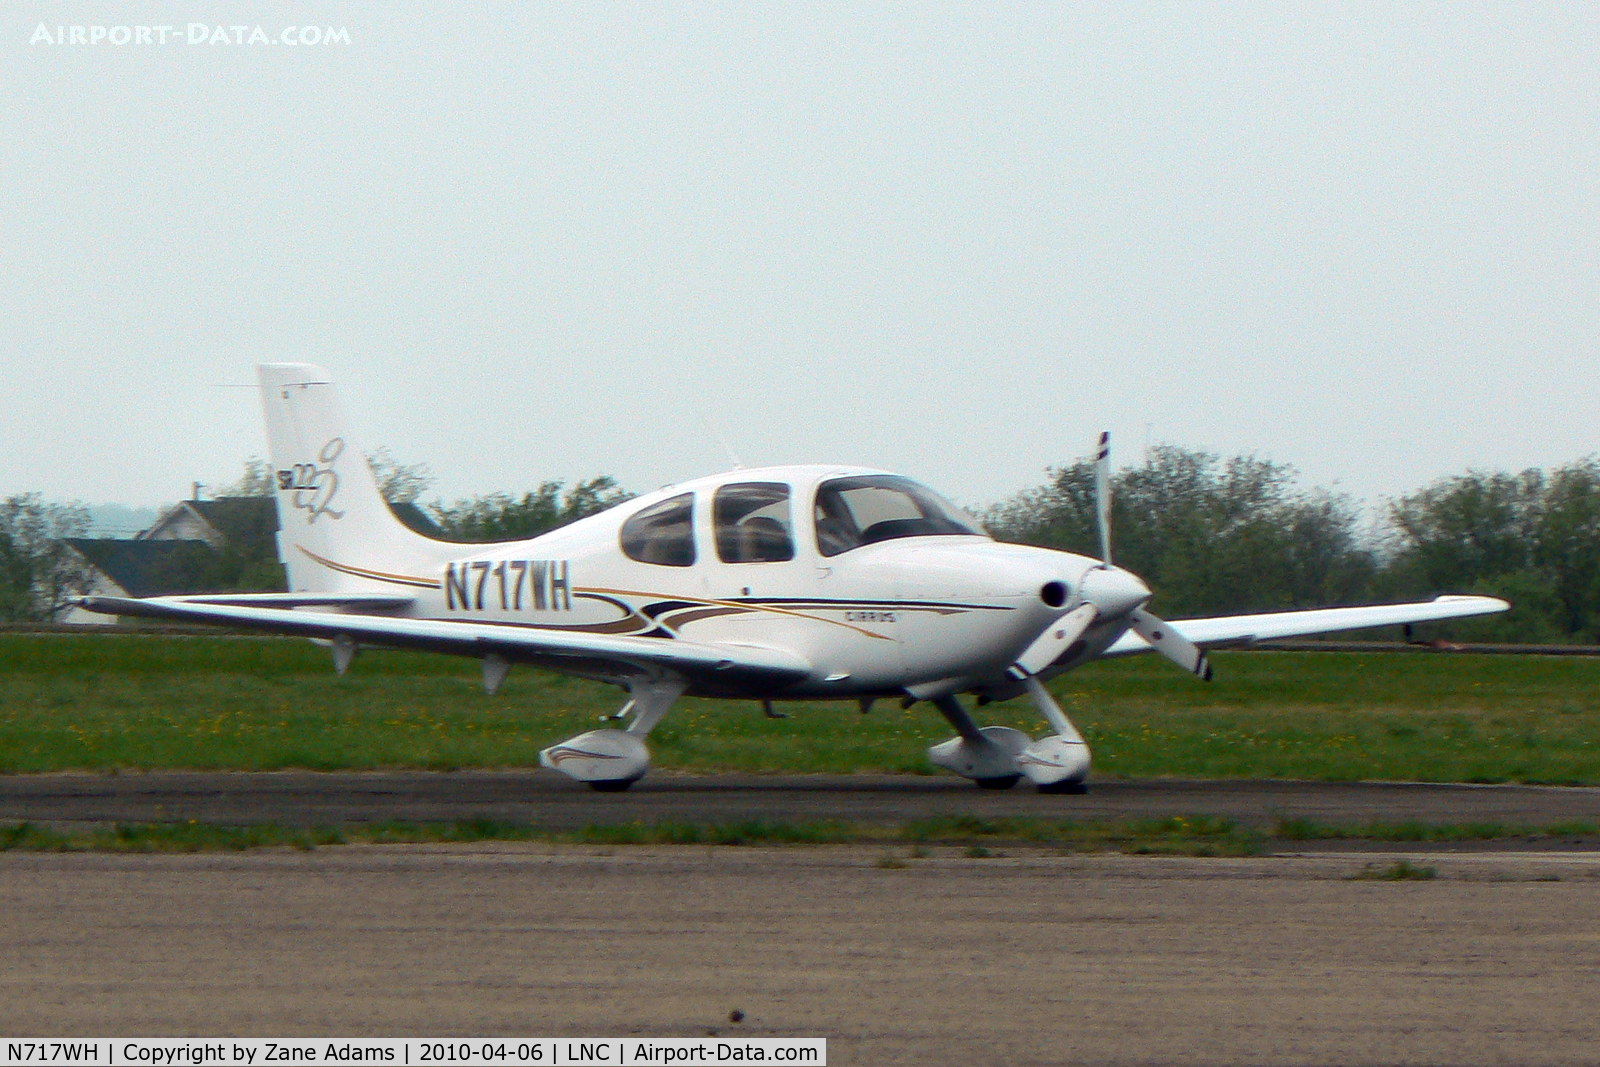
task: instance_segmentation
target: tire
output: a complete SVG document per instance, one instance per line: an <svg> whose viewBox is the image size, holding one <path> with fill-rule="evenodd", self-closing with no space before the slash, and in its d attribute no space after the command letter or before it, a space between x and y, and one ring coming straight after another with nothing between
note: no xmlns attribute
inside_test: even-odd
<svg viewBox="0 0 1600 1067"><path fill-rule="evenodd" d="M1037 785L1037 791L1047 794L1083 795L1088 792L1087 783L1081 780L1069 780L1053 783Z"/></svg>
<svg viewBox="0 0 1600 1067"><path fill-rule="evenodd" d="M592 789L598 792L615 793L627 791L637 779L624 779L620 780L592 780L587 783Z"/></svg>
<svg viewBox="0 0 1600 1067"><path fill-rule="evenodd" d="M996 777L973 779L981 789L997 790L1011 789L1020 779L1020 774Z"/></svg>

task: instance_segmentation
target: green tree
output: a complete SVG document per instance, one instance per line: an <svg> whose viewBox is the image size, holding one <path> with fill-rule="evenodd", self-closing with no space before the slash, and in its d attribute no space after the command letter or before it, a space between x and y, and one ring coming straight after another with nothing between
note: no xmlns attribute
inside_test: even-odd
<svg viewBox="0 0 1600 1067"><path fill-rule="evenodd" d="M396 459L387 447L381 447L368 456L368 462L378 483L380 493L389 503L415 503L432 484L434 476L426 463L405 463Z"/></svg>
<svg viewBox="0 0 1600 1067"><path fill-rule="evenodd" d="M1446 631L1456 640L1497 643L1556 644L1573 641L1573 634L1562 625L1562 601L1544 570L1528 569L1478 579L1469 586L1455 591L1472 594L1498 597L1511 603L1506 613L1430 627Z"/></svg>
<svg viewBox="0 0 1600 1067"><path fill-rule="evenodd" d="M1288 533L1287 542L1290 602L1294 606L1313 606L1351 603L1368 598L1379 566L1374 552L1359 530L1361 511L1348 496L1318 490L1292 500L1283 511Z"/></svg>
<svg viewBox="0 0 1600 1067"><path fill-rule="evenodd" d="M1098 557L1099 552L1095 510L1094 465L1085 459L1069 466L1047 468L1048 481L1043 486L1025 490L987 509L982 516L985 527L1000 540L1030 544ZM1117 525L1114 513L1113 528Z"/></svg>
<svg viewBox="0 0 1600 1067"><path fill-rule="evenodd" d="M606 475L578 483L564 493L561 481L546 481L517 498L503 492L457 501L453 506L431 505L430 511L443 536L448 540L466 542L492 542L533 537L599 512L631 498L632 494L618 488L614 479Z"/></svg>
<svg viewBox="0 0 1600 1067"><path fill-rule="evenodd" d="M1391 505L1389 518L1401 545L1391 561L1389 581L1402 592L1462 591L1483 579L1529 570L1533 564L1546 485L1543 472L1531 469L1518 474L1476 471L1444 479Z"/></svg>
<svg viewBox="0 0 1600 1067"><path fill-rule="evenodd" d="M212 494L216 498L257 498L274 496L276 485L274 475L269 462L253 455L244 461L244 472L238 480L230 485L223 487Z"/></svg>
<svg viewBox="0 0 1600 1067"><path fill-rule="evenodd" d="M1445 592L1470 592L1503 597L1513 605L1505 615L1454 625L1451 631L1467 639L1536 642L1600 639L1600 460L1591 456L1548 472L1532 469L1517 473L1475 471L1445 478L1391 506L1394 550L1377 583L1387 593L1404 596Z"/></svg>
<svg viewBox="0 0 1600 1067"><path fill-rule="evenodd" d="M32 568L31 562L19 551L5 531L0 531L0 620L15 621L31 618L33 613Z"/></svg>
<svg viewBox="0 0 1600 1067"><path fill-rule="evenodd" d="M1113 474L1111 519L1114 561L1144 577L1155 591L1154 609L1174 616L1276 609L1358 599L1365 590L1376 564L1357 534L1358 511L1345 497L1297 491L1292 467L1247 455L1224 460L1215 455L1166 445L1150 449L1145 463ZM1050 481L989 509L985 520L997 537L1098 557L1093 465L1087 461L1049 470Z"/></svg>
<svg viewBox="0 0 1600 1067"><path fill-rule="evenodd" d="M0 614L5 620L53 620L66 608L69 598L88 592L91 572L82 559L65 543L67 538L84 536L90 524L88 509L80 503L54 504L44 502L38 493L12 495L0 504Z"/></svg>
<svg viewBox="0 0 1600 1067"><path fill-rule="evenodd" d="M1600 460L1590 457L1553 471L1546 482L1544 496L1535 527L1534 563L1542 570L1559 603L1559 625L1566 633L1594 640L1600 632Z"/></svg>

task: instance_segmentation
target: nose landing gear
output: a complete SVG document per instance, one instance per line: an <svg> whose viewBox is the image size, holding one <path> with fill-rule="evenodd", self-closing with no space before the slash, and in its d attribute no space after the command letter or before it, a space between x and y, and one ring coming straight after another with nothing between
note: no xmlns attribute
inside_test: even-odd
<svg viewBox="0 0 1600 1067"><path fill-rule="evenodd" d="M973 780L983 789L1008 789L1025 775L1044 793L1080 795L1087 792L1086 779L1091 764L1087 744L1037 678L1029 676L1024 683L1033 701L1056 733L1035 741L1019 730L998 726L978 727L953 693L932 698L932 702L957 731L959 736L928 748L928 759L934 764Z"/></svg>
<svg viewBox="0 0 1600 1067"><path fill-rule="evenodd" d="M953 694L932 698L933 703L958 732L958 736L928 748L930 762L975 781L982 789L1008 789L1020 779L1017 757L1023 752L1030 740L1026 734L1012 728L996 726L979 728Z"/></svg>

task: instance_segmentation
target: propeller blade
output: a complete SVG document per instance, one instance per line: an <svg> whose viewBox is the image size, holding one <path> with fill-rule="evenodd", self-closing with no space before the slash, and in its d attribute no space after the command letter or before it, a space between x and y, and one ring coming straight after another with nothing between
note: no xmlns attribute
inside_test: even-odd
<svg viewBox="0 0 1600 1067"><path fill-rule="evenodd" d="M1110 488L1109 433L1103 431L1099 436L1095 457L1095 503L1102 562L1108 565L1112 564L1110 519L1111 503Z"/></svg>
<svg viewBox="0 0 1600 1067"><path fill-rule="evenodd" d="M1059 617L1037 638L1009 669L1009 673L1018 680L1026 679L1045 669L1082 636L1098 615L1094 604L1084 604Z"/></svg>
<svg viewBox="0 0 1600 1067"><path fill-rule="evenodd" d="M1161 655L1205 681L1212 681L1212 669L1203 651L1176 631L1166 622L1139 607L1131 613L1131 628L1143 638Z"/></svg>

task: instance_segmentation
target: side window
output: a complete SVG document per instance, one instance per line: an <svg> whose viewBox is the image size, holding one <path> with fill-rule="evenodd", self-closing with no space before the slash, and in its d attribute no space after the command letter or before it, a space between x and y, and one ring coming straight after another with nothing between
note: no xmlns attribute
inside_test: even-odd
<svg viewBox="0 0 1600 1067"><path fill-rule="evenodd" d="M715 494L713 508L716 546L719 558L726 563L746 563L787 561L794 557L789 486L782 483L759 482L723 485Z"/></svg>
<svg viewBox="0 0 1600 1067"><path fill-rule="evenodd" d="M627 519L621 527L620 540L622 551L629 558L640 562L669 566L690 566L695 562L696 556L692 525L693 494L683 494L648 507Z"/></svg>

